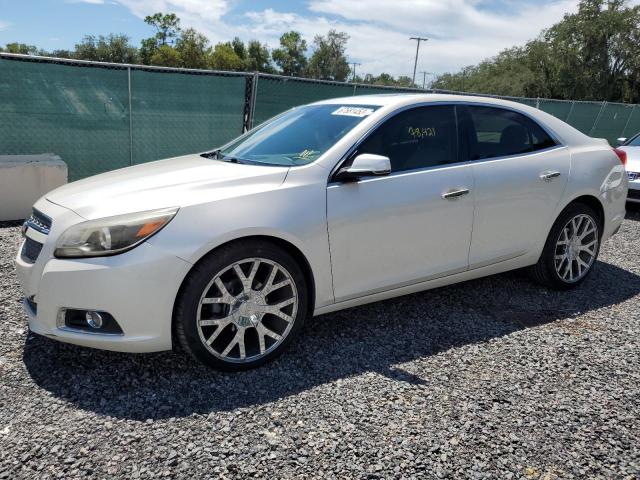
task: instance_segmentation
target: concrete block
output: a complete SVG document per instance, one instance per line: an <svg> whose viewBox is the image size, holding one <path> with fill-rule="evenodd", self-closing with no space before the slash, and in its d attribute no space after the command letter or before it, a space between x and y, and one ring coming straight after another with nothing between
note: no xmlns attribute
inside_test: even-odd
<svg viewBox="0 0 640 480"><path fill-rule="evenodd" d="M0 221L25 219L30 215L32 206L37 200L48 192L66 183L68 176L67 166L56 154L40 154L36 155L0 155Z"/></svg>

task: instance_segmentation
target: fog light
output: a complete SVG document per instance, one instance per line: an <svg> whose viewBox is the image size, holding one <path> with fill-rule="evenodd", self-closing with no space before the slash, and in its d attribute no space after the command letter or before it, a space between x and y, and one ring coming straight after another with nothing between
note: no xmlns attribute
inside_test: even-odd
<svg viewBox="0 0 640 480"><path fill-rule="evenodd" d="M88 325L93 328L96 329L102 328L103 324L103 319L101 315L97 312L95 311L87 311L85 315L85 318Z"/></svg>
<svg viewBox="0 0 640 480"><path fill-rule="evenodd" d="M76 332L82 332L94 334L122 335L123 331L113 316L109 313L105 311L84 310L68 308L61 308L58 313L57 324L58 328L72 330Z"/></svg>

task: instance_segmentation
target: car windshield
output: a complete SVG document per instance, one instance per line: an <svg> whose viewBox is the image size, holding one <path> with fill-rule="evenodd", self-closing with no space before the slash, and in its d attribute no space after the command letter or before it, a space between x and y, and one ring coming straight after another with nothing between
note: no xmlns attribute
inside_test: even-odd
<svg viewBox="0 0 640 480"><path fill-rule="evenodd" d="M368 105L354 105L324 104L298 107L287 112L226 146L215 154L215 158L229 161L291 166L304 165L314 161L340 139L379 107Z"/></svg>
<svg viewBox="0 0 640 480"><path fill-rule="evenodd" d="M636 147L640 146L640 134L637 134L629 140L623 145L628 146L632 146Z"/></svg>

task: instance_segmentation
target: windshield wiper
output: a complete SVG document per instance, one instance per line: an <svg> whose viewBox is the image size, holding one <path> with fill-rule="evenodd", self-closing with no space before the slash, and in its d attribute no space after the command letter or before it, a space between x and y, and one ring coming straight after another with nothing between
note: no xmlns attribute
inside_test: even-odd
<svg viewBox="0 0 640 480"><path fill-rule="evenodd" d="M242 159L235 157L230 156L221 154L221 149L217 149L210 152L206 152L200 155L203 156L201 157L218 160L230 163L234 163L238 164L243 163Z"/></svg>
<svg viewBox="0 0 640 480"><path fill-rule="evenodd" d="M217 149L210 152L206 152L201 154L200 156L204 158L206 158L219 159L220 149Z"/></svg>

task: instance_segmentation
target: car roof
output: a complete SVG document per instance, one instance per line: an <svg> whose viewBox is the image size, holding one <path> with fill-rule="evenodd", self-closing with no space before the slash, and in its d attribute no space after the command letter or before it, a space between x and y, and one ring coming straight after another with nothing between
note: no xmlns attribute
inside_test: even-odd
<svg viewBox="0 0 640 480"><path fill-rule="evenodd" d="M401 105L413 103L446 102L461 102L484 103L491 105L514 105L521 106L522 104L496 98L479 96L451 94L423 93L391 93L387 94L381 94L363 95L335 98L323 100L313 103L316 104L335 104L385 106Z"/></svg>
<svg viewBox="0 0 640 480"><path fill-rule="evenodd" d="M328 104L343 105L378 106L383 110L406 107L414 104L435 103L445 102L450 103L469 103L507 108L526 114L545 126L557 138L565 145L577 145L587 143L600 142L600 139L592 139L568 124L553 116L541 110L525 104L498 98L468 95L426 93L391 93L389 94L381 94L365 95L328 99L315 102L316 105Z"/></svg>

